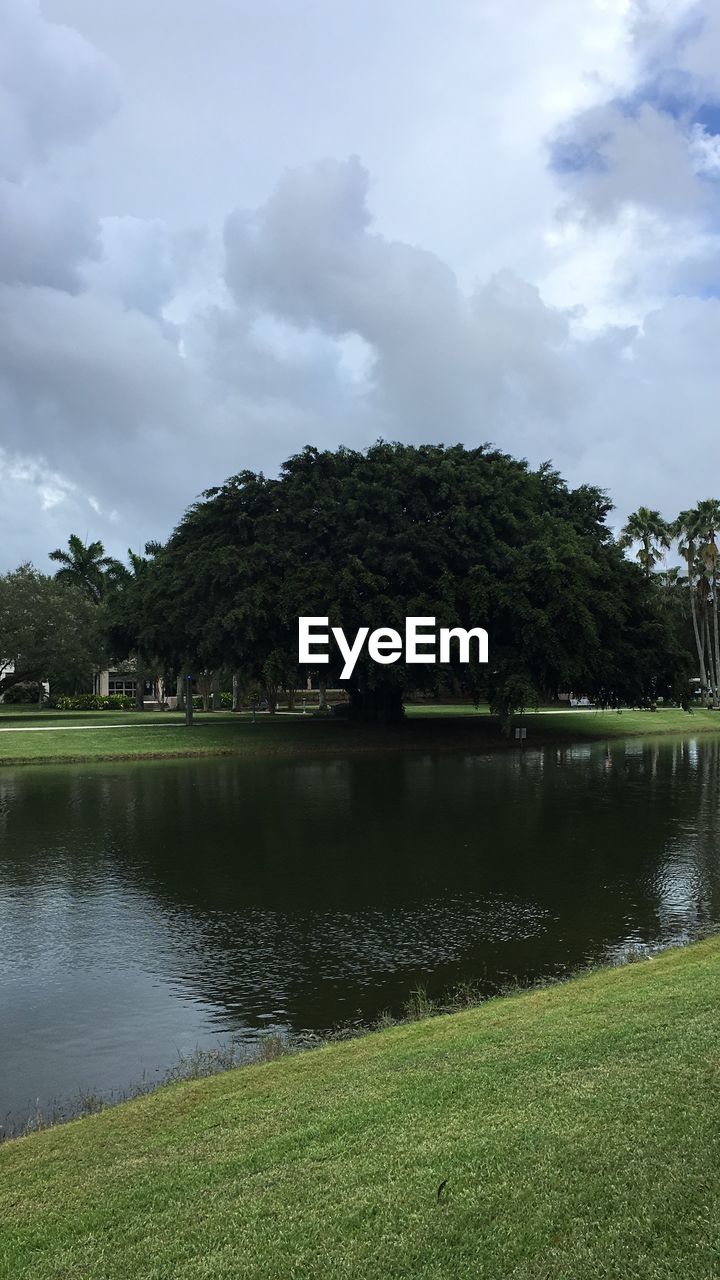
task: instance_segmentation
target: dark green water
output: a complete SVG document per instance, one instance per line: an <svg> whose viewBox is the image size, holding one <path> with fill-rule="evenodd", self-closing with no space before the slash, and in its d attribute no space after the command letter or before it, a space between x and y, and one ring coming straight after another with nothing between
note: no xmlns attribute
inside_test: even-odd
<svg viewBox="0 0 720 1280"><path fill-rule="evenodd" d="M122 1089L173 1064L179 1054L241 1034L251 1039L269 1026L320 1028L399 1006L419 982L438 995L462 979L524 980L574 969L589 961L619 958L628 948L682 940L720 917L719 831L720 743L700 741L600 744L494 755L379 755L316 760L213 760L0 770L0 1121L84 1090Z"/></svg>

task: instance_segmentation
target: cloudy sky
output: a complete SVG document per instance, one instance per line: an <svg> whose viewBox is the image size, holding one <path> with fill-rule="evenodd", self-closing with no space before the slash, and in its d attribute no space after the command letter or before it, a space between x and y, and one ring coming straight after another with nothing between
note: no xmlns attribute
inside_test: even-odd
<svg viewBox="0 0 720 1280"><path fill-rule="evenodd" d="M304 444L366 446L376 438L496 444L537 464L549 457L570 482L603 484L616 502L618 519L642 502L669 515L720 488L720 6L709 0L319 0L38 0L0 0L0 569L30 558L38 564L72 532L102 540L116 555L167 534L196 493L247 466L269 472Z"/></svg>

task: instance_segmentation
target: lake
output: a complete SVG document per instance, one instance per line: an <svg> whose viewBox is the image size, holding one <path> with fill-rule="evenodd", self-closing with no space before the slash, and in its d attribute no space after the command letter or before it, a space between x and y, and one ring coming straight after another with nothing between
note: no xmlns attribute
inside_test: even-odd
<svg viewBox="0 0 720 1280"><path fill-rule="evenodd" d="M465 979L493 984L561 974L591 962L619 959L633 949L686 940L720 917L719 864L720 742L703 739L588 744L487 754L369 754L311 759L216 759L0 769L0 1124L86 1091L107 1094L162 1075L182 1055L238 1036L252 1042L269 1028L318 1029L400 1008L420 983L437 997Z"/></svg>

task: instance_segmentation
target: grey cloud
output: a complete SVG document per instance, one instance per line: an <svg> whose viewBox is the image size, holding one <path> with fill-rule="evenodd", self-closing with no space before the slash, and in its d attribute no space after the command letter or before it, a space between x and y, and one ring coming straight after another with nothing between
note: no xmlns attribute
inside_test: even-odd
<svg viewBox="0 0 720 1280"><path fill-rule="evenodd" d="M708 180L715 164L712 137L696 121L706 110L720 126L720 15L716 4L706 0L670 8L653 0L636 0L630 11L630 26L637 63L637 83L630 89L579 113L558 130L551 144L552 162L576 204L600 219L612 219L628 204L637 204L671 217L679 215L716 220L720 209L717 184Z"/></svg>
<svg viewBox="0 0 720 1280"><path fill-rule="evenodd" d="M627 203L645 206L671 215L702 213L713 199L715 193L699 182L694 161L691 130L688 124L645 102L634 112L628 112L615 103L609 103L581 114L554 142L555 162L572 198L596 217L613 219Z"/></svg>
<svg viewBox="0 0 720 1280"><path fill-rule="evenodd" d="M192 277L196 264L201 263L205 249L205 236L201 233L174 233L159 219L150 221L126 215L122 217L109 216L102 219L99 228L97 252L83 267L82 278L87 290L121 301L126 308L137 310L160 319L164 309Z"/></svg>
<svg viewBox="0 0 720 1280"><path fill-rule="evenodd" d="M647 317L642 329L622 335L616 350L601 347L602 338L577 351L587 398L580 406L577 438L583 442L567 469L574 481L590 478L609 487L621 514L639 504L641 494L650 495L652 502L670 518L712 489L718 472L717 407L720 384L717 355L720 338L720 299L674 298Z"/></svg>
<svg viewBox="0 0 720 1280"><path fill-rule="evenodd" d="M367 205L368 175L356 157L346 162L325 161L309 169L287 173L265 205L254 213L235 213L225 225L226 279L239 306L265 308L297 326L314 326L335 337L357 333L374 353L369 392L382 410L394 413L400 433L459 435L474 428L485 413L536 399L548 411L561 405L566 393L556 349L568 337L565 317L542 303L537 290L504 271L470 297L462 292L450 268L430 252L374 233Z"/></svg>
<svg viewBox="0 0 720 1280"><path fill-rule="evenodd" d="M0 280L9 283L25 283L75 291L80 287L79 264L99 253L99 227L95 215L51 174L50 161L61 147L82 142L106 122L118 102L114 72L105 58L74 30L45 21L35 0L5 0L3 7L3 34L0 46L0 109L3 125L0 135Z"/></svg>
<svg viewBox="0 0 720 1280"><path fill-rule="evenodd" d="M11 284L16 283L39 284L73 292L80 288L80 263L100 253L99 227L96 220L83 205L71 198L46 178L39 177L22 184L0 179L0 281Z"/></svg>
<svg viewBox="0 0 720 1280"><path fill-rule="evenodd" d="M13 180L19 180L32 165L44 162L59 145L82 142L106 121L118 105L119 96L115 73L106 58L76 31L65 26L45 22L36 0L3 0L3 38L0 44L0 92L3 111L3 129L0 138L0 173Z"/></svg>
<svg viewBox="0 0 720 1280"><path fill-rule="evenodd" d="M54 467L82 483L87 491L105 495L152 493L153 461L158 449L171 451L190 437L198 422L193 413L194 393L176 348L151 321L136 312L128 313L117 303L84 295L74 296L52 289L3 286L0 290L0 399L5 447L17 451L33 447ZM120 471L115 458L122 457Z"/></svg>

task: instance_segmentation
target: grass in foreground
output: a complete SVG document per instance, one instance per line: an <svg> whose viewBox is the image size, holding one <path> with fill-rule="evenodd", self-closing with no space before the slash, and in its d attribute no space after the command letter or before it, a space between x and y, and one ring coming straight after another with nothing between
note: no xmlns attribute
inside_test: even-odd
<svg viewBox="0 0 720 1280"><path fill-rule="evenodd" d="M0 1276L20 1280L287 1280L422 1278L508 1280L709 1280L720 1275L720 1078L720 941L713 940L620 969L602 971L561 985L487 1003L478 1010L406 1025L295 1057L175 1087L92 1117L0 1147Z"/></svg>

